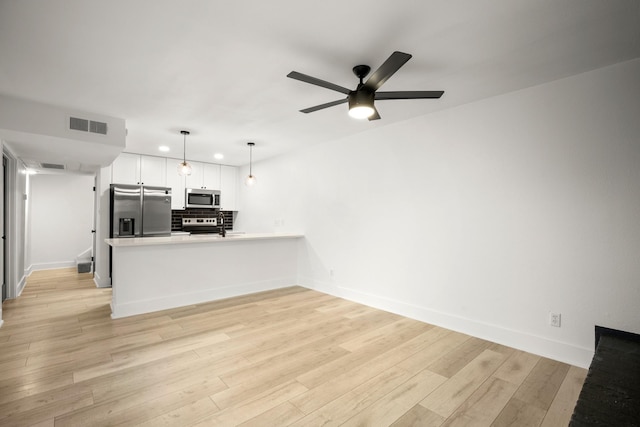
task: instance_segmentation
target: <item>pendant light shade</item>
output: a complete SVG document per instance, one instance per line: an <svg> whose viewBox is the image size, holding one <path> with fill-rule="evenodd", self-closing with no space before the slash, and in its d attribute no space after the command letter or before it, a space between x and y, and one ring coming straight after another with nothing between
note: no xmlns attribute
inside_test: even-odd
<svg viewBox="0 0 640 427"><path fill-rule="evenodd" d="M186 136L190 134L190 132L182 129L181 133L183 136L183 162L179 163L177 168L179 176L187 176L191 175L192 170L191 165L186 162Z"/></svg>
<svg viewBox="0 0 640 427"><path fill-rule="evenodd" d="M248 142L247 145L249 146L250 150L250 169L249 174L246 178L245 181L245 185L251 187L249 186L254 186L257 182L256 178L252 173L252 150L255 143L251 142Z"/></svg>

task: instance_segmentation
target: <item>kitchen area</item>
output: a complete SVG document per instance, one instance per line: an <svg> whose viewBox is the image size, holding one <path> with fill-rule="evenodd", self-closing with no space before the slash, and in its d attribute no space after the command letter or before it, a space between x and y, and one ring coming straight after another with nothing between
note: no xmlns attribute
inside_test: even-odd
<svg viewBox="0 0 640 427"><path fill-rule="evenodd" d="M112 164L108 192L109 214L109 237L103 241L109 246L109 274L112 291L112 318L124 317L289 286L297 284L297 257L302 235L290 233L246 233L233 229L234 216L238 214L236 196L238 181L236 168L206 163L196 164L197 172L187 177L180 177L172 167L175 159L124 153ZM223 179L223 167L227 175Z"/></svg>

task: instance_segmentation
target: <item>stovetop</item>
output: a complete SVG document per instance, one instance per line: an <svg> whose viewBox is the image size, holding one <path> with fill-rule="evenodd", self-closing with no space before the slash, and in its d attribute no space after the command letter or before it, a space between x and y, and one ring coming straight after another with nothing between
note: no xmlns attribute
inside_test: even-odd
<svg viewBox="0 0 640 427"><path fill-rule="evenodd" d="M219 228L217 224L217 218L182 218L182 230L186 232L190 232L192 234L216 234L219 232Z"/></svg>

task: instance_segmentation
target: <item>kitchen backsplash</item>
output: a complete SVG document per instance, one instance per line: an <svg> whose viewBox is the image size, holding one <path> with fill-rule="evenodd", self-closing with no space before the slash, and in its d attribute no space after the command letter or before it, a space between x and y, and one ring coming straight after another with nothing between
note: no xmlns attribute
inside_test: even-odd
<svg viewBox="0 0 640 427"><path fill-rule="evenodd" d="M219 210L213 209L208 209L188 208L184 210L172 210L171 227L171 231L182 231L182 218L217 218ZM224 216L224 225L226 230L233 230L233 211L222 211Z"/></svg>

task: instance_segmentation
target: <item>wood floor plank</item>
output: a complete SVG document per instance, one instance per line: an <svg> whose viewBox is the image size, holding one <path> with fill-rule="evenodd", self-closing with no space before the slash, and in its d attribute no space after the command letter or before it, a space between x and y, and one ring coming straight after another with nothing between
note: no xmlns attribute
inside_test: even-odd
<svg viewBox="0 0 640 427"><path fill-rule="evenodd" d="M499 415L504 407L509 401L517 389L516 385L497 378L492 377L483 383L442 425L448 427L489 427Z"/></svg>
<svg viewBox="0 0 640 427"><path fill-rule="evenodd" d="M12 381L9 383L6 381L0 381L0 405L9 402L49 391L50 390L73 384L73 377L71 372L57 375L31 381L23 381L23 378L18 378L20 382Z"/></svg>
<svg viewBox="0 0 640 427"><path fill-rule="evenodd" d="M310 366L314 366L339 357L345 354L345 350L339 347L321 348L315 347L306 349L298 353L299 359L292 359L285 357L257 366L253 365L238 372L227 374L221 377L226 384L231 384L228 389L211 396L218 407L225 409L240 404L246 400L260 393L286 381L294 380L298 375Z"/></svg>
<svg viewBox="0 0 640 427"><path fill-rule="evenodd" d="M346 421L343 425L348 426L379 425L390 425L399 419L414 406L448 379L425 369L402 384L375 402Z"/></svg>
<svg viewBox="0 0 640 427"><path fill-rule="evenodd" d="M163 415L171 411L177 410L226 388L226 385L215 376L199 377L188 378L181 378L171 382L158 384L152 388L145 389L144 393L131 393L116 399L87 407L56 418L56 426L60 427L85 425L90 426L135 425Z"/></svg>
<svg viewBox="0 0 640 427"><path fill-rule="evenodd" d="M58 415L68 413L80 408L88 407L94 403L90 392L83 392L81 393L74 393L66 395L62 393L54 398L49 400L43 399L31 399L34 395L28 398L31 404L24 407L15 407L10 411L8 409L0 419L0 424L11 426L28 426L43 422L47 422ZM12 405L17 402L11 402Z"/></svg>
<svg viewBox="0 0 640 427"><path fill-rule="evenodd" d="M445 331L442 337L423 351L415 354L400 363L399 366L408 371L415 374L446 355L452 351L465 341L469 339L469 336L455 332L443 330Z"/></svg>
<svg viewBox="0 0 640 427"><path fill-rule="evenodd" d="M495 377L519 386L523 383L526 378L531 372L541 358L542 357L516 350L494 374Z"/></svg>
<svg viewBox="0 0 640 427"><path fill-rule="evenodd" d="M0 425L22 426L101 425L240 425L247 426L296 425L357 425L432 426L492 425L566 425L587 371L485 341L298 286L119 319L110 319L111 289L97 289L90 274L79 274L72 268L32 273L20 298L3 302L3 325L0 329Z"/></svg>
<svg viewBox="0 0 640 427"><path fill-rule="evenodd" d="M141 423L137 422L130 424L124 421L123 426L129 425L143 427L170 426L186 426L191 425L202 419L211 416L220 410L209 397L205 397L196 401L153 418Z"/></svg>
<svg viewBox="0 0 640 427"><path fill-rule="evenodd" d="M512 397L503 409L492 425L492 427L511 427L515 426L522 427L538 427L542 422L546 412L540 408Z"/></svg>
<svg viewBox="0 0 640 427"><path fill-rule="evenodd" d="M391 425L391 427L438 427L442 425L445 419L439 415L429 410L418 404L417 404Z"/></svg>
<svg viewBox="0 0 640 427"><path fill-rule="evenodd" d="M455 410L503 363L504 357L500 354L489 350L485 350L447 381L433 393L420 402L422 406L446 418L452 415Z"/></svg>
<svg viewBox="0 0 640 427"><path fill-rule="evenodd" d="M272 409L307 390L304 386L294 380L269 388L256 396L232 407L228 407L194 425L201 427L212 426L233 426L238 425L267 413Z"/></svg>
<svg viewBox="0 0 640 427"><path fill-rule="evenodd" d="M487 341L478 338L470 337L452 351L447 353L441 358L429 365L429 370L440 375L450 378L467 365L491 345L491 343Z"/></svg>
<svg viewBox="0 0 640 427"><path fill-rule="evenodd" d="M411 319L404 318L363 334L360 334L356 337L348 341L342 343L340 346L351 352L367 346L385 339L390 336L398 336L402 337L407 336L410 338L429 329L430 326Z"/></svg>
<svg viewBox="0 0 640 427"><path fill-rule="evenodd" d="M178 340L174 340L164 341L150 345L138 350L128 351L121 353L115 353L111 355L112 360L97 367L93 367L74 371L74 382L81 382L93 378L105 375L125 369L142 365L151 362L160 360L169 356L182 353L219 342L225 341L229 339L225 334L221 334L217 332L209 334L198 334L198 336L191 339L186 338Z"/></svg>
<svg viewBox="0 0 640 427"><path fill-rule="evenodd" d="M327 426L340 425L356 414L367 408L375 402L387 395L411 379L411 375L400 368L393 367L375 376L357 387L351 389L342 395L325 390L327 396L313 396L327 402L303 418L291 425L295 427L318 425ZM300 399L301 395L291 400L292 403L301 409L314 407L313 402L306 399ZM300 401L306 405L301 408Z"/></svg>
<svg viewBox="0 0 640 427"><path fill-rule="evenodd" d="M305 416L301 411L288 401L281 404L254 417L249 420L239 424L240 427L253 427L276 426L286 426Z"/></svg>
<svg viewBox="0 0 640 427"><path fill-rule="evenodd" d="M560 386L563 382L569 370L570 366L566 364L545 358L541 358L514 395L515 398L546 411L548 410Z"/></svg>
<svg viewBox="0 0 640 427"><path fill-rule="evenodd" d="M551 427L563 425L568 425L573 412L573 407L578 398L586 377L587 370L571 366L546 414L541 427Z"/></svg>
<svg viewBox="0 0 640 427"><path fill-rule="evenodd" d="M340 362L350 358L353 354L347 355L335 363L331 362L311 370L296 379L311 389L291 401L307 414L330 402L335 396L344 394L370 380L380 373L397 366L401 362L415 354L421 353L434 346L451 332L440 328L432 328L424 333L400 345L388 349L388 351L371 354L368 349L361 349L362 353L355 353L357 365L353 365L351 360L342 366ZM362 354L367 356L368 360L361 358Z"/></svg>

